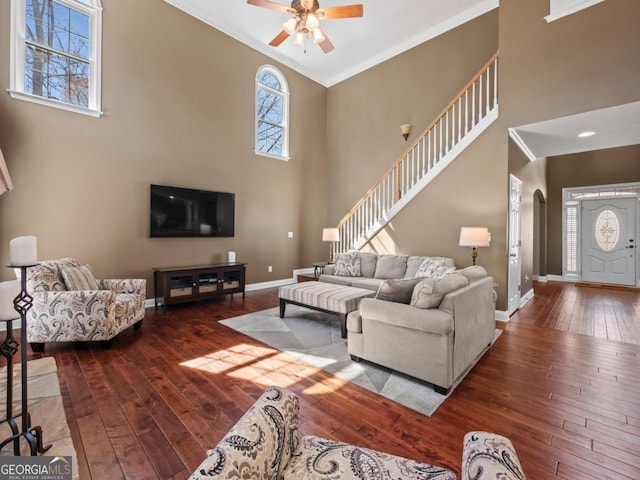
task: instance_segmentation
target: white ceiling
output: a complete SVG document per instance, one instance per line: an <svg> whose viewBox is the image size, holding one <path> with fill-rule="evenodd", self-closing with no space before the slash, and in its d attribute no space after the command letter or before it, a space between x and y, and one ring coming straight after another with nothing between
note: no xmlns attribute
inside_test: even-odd
<svg viewBox="0 0 640 480"><path fill-rule="evenodd" d="M539 158L631 145L640 144L640 102L621 105L516 127L511 129L525 146L524 150L528 149L532 158ZM594 131L595 135L581 139L578 134L586 131Z"/></svg>
<svg viewBox="0 0 640 480"><path fill-rule="evenodd" d="M362 3L364 7L363 18L322 20L321 24L324 31L336 49L325 55L312 41L307 42L307 53L302 47L294 45L292 37L276 48L267 45L282 29L282 25L291 15L247 4L245 0L164 0L234 38L276 60L324 86L329 87L491 10L498 7L498 0L319 0L320 6L325 7ZM291 4L289 0L273 0L287 6Z"/></svg>

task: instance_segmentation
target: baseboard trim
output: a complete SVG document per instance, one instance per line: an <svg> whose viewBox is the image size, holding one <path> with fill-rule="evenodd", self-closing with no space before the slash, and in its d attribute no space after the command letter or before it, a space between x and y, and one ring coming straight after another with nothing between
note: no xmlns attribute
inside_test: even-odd
<svg viewBox="0 0 640 480"><path fill-rule="evenodd" d="M545 276L539 276L536 275L532 276L532 279L541 283L546 283L548 282L548 278L545 274Z"/></svg>
<svg viewBox="0 0 640 480"><path fill-rule="evenodd" d="M525 295L521 297L520 301L520 305L519 307L520 309L524 307L529 300L534 297L534 291L532 287Z"/></svg>
<svg viewBox="0 0 640 480"><path fill-rule="evenodd" d="M507 311L500 311L496 310L495 315L496 322L497 321L508 323L509 321L509 316Z"/></svg>

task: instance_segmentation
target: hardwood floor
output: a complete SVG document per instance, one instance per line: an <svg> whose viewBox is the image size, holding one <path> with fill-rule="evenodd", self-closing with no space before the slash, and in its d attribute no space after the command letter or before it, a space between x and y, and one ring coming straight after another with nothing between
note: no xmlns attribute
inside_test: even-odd
<svg viewBox="0 0 640 480"><path fill-rule="evenodd" d="M496 431L512 439L529 479L640 479L640 360L639 333L640 293L557 283L535 284L535 297L507 323L499 339L431 418L424 416L317 369L218 324L216 320L277 306L276 289L248 293L244 302L241 297L175 308L166 313L149 309L143 327L139 331L126 330L107 351L96 344L47 344L45 355L56 357L66 413L79 457L81 479L184 479L270 383L293 389L301 398L301 433L312 433L445 466L459 473L463 435L470 430Z"/></svg>

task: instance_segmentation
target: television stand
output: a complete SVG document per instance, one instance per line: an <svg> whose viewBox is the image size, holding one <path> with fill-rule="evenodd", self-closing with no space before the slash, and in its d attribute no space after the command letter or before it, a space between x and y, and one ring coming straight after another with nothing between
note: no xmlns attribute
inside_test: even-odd
<svg viewBox="0 0 640 480"><path fill-rule="evenodd" d="M172 267L163 267L153 268L154 274L154 294L155 306L157 310L160 299L165 310L168 305L177 304L208 299L218 296L230 294L233 299L233 294L240 293L245 297L245 285L246 263L226 263L194 266Z"/></svg>

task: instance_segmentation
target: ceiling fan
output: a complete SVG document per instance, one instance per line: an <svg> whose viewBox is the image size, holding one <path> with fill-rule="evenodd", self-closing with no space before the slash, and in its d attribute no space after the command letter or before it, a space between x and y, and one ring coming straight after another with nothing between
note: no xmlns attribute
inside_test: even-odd
<svg viewBox="0 0 640 480"><path fill-rule="evenodd" d="M248 4L270 9L294 15L284 23L282 31L270 41L269 45L277 47L291 35L295 34L294 44L304 46L306 38L313 37L315 43L320 46L324 53L328 53L335 48L320 26L320 20L327 19L363 17L363 5L359 4L320 8L318 0L293 0L290 7L268 0L247 0Z"/></svg>

